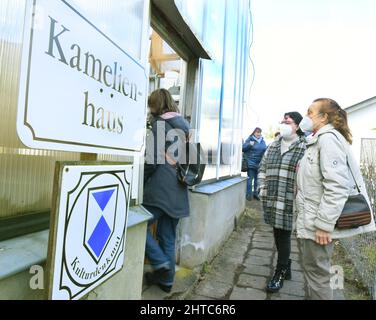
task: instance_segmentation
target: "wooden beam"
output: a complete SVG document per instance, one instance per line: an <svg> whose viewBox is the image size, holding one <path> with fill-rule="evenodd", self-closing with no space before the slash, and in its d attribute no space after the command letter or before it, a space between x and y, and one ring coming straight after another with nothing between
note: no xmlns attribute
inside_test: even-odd
<svg viewBox="0 0 376 320"><path fill-rule="evenodd" d="M157 60L158 61L176 61L180 60L180 57L176 54L162 54L160 55L153 55L153 59Z"/></svg>

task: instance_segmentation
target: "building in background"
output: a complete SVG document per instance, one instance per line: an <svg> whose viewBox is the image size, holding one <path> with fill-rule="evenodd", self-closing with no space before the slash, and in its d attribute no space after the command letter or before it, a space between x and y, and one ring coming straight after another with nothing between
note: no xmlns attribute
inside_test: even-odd
<svg viewBox="0 0 376 320"><path fill-rule="evenodd" d="M168 89L177 102L184 117L189 120L194 131L194 140L201 143L208 156L209 163L202 183L190 190L191 217L182 220L178 228L177 263L184 267L195 268L212 259L229 235L245 207L246 181L240 176L242 119L247 96L250 76L249 54L251 17L249 0L140 0L124 1L102 0L48 0L49 6L64 6L64 22L56 18L34 25L46 32L56 32L44 48L33 48L55 53L56 64L64 67L64 35L81 28L75 21L81 21L100 37L129 57L133 64L144 70L147 86L145 93L139 92L138 102L143 101L137 120L139 132L129 132L129 126L122 127L122 132L146 139L147 94L160 87ZM83 145L73 140L63 146L38 148L24 146L17 132L17 104L23 89L20 85L22 71L23 33L32 7L35 3L42 12L47 0L1 0L0 5L0 107L2 115L0 125L0 299L46 299L46 290L31 290L29 268L34 265L44 265L47 258L48 231L53 197L54 170L56 161L102 161L125 162L134 164L126 246L126 260L123 270L88 295L87 299L139 299L141 295L145 239L148 214L142 207L144 147L137 150L117 148L90 149L90 143ZM77 72L77 57L66 72L66 78L79 77L80 84L93 80ZM95 39L84 39L92 46L84 49L93 54L101 50ZM44 87L47 93L56 84L53 78ZM104 67L104 78L112 74L112 69ZM64 76L59 78L60 89L64 90ZM123 92L124 86L132 86L123 79ZM78 50L73 42L70 49ZM112 51L103 54L115 55Z"/></svg>
<svg viewBox="0 0 376 320"><path fill-rule="evenodd" d="M370 142L362 143L362 140L376 140L376 97L373 97L348 107L344 109L347 112L349 125L353 136L353 142L352 147L355 155L358 161L362 160L361 159L362 150L362 146L366 145Z"/></svg>

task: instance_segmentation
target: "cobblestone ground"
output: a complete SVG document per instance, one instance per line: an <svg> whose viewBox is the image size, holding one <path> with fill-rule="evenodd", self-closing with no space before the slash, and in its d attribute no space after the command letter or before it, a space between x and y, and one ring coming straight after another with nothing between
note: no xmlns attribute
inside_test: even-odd
<svg viewBox="0 0 376 320"><path fill-rule="evenodd" d="M291 255L292 263L292 280L285 280L283 288L277 293L270 294L265 291L265 286L273 274L276 263L277 256L273 238L272 228L263 222L260 205L258 201L247 202L247 209L239 224L219 253L212 262L211 264L205 267L205 273L192 291L192 293L185 298L195 300L199 299L206 300L302 300L306 299L306 284L303 276L299 251L296 238L292 237ZM335 299L343 300L345 299L342 291L336 289L335 294Z"/></svg>

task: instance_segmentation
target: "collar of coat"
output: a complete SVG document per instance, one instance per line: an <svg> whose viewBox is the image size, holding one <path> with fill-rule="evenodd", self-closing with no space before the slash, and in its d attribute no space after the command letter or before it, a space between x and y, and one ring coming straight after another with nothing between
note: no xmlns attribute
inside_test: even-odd
<svg viewBox="0 0 376 320"><path fill-rule="evenodd" d="M317 143L319 136L323 134L333 130L334 128L332 124L327 124L321 128L316 132L314 136L313 136L308 139L307 146L313 145L313 144Z"/></svg>
<svg viewBox="0 0 376 320"><path fill-rule="evenodd" d="M250 140L254 141L258 143L260 143L264 140L263 137L260 137L260 138L259 142L254 135L251 135L251 136Z"/></svg>
<svg viewBox="0 0 376 320"><path fill-rule="evenodd" d="M302 143L306 144L306 139L303 135L298 137L300 138L295 141L290 145L288 150L292 149L293 148L297 145ZM275 143L275 147L280 148L281 148L282 138L281 136L279 139L274 142Z"/></svg>

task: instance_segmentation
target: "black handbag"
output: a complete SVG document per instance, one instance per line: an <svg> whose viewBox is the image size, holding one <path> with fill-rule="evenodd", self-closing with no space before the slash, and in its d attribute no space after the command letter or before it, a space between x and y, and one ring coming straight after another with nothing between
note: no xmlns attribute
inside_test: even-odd
<svg viewBox="0 0 376 320"><path fill-rule="evenodd" d="M188 156L186 163L182 163L176 162L177 177L180 183L187 186L193 186L200 183L202 179L205 169L206 163L203 150L200 143L196 143L186 142L186 153Z"/></svg>
<svg viewBox="0 0 376 320"><path fill-rule="evenodd" d="M351 173L354 179L357 189L359 193L358 194L349 196L347 200L340 216L336 223L336 228L341 229L347 229L356 228L371 223L371 210L369 205L366 199L361 192L359 187L352 172L350 165L348 164Z"/></svg>
<svg viewBox="0 0 376 320"><path fill-rule="evenodd" d="M183 162L176 161L171 158L166 152L165 154L166 158L170 164L176 168L176 173L177 179L182 185L187 186L194 186L200 183L202 180L206 166L207 160L204 152L202 148L200 143L194 143L189 141L189 137L187 135L185 143L185 158ZM176 129L171 123L160 117L161 120L165 121L171 128ZM167 130L166 133L167 136Z"/></svg>
<svg viewBox="0 0 376 320"><path fill-rule="evenodd" d="M242 156L241 171L242 172L247 172L248 170L248 163L244 153L243 151Z"/></svg>

